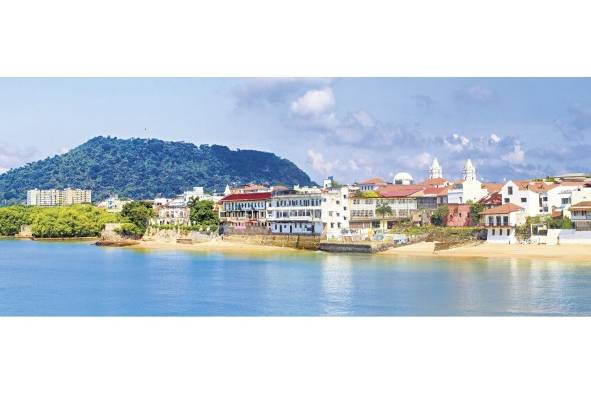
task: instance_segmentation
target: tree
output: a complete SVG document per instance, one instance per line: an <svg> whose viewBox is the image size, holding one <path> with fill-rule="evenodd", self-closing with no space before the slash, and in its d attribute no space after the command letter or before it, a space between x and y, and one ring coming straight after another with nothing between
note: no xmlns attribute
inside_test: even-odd
<svg viewBox="0 0 591 394"><path fill-rule="evenodd" d="M481 212L485 209L485 206L481 203L476 203L470 202L470 215L471 223L474 227L480 223L480 216Z"/></svg>
<svg viewBox="0 0 591 394"><path fill-rule="evenodd" d="M442 226L446 225L447 218L449 214L449 210L447 205L440 205L432 215L431 218L431 223L435 225Z"/></svg>
<svg viewBox="0 0 591 394"><path fill-rule="evenodd" d="M190 211L190 220L193 225L208 226L216 226L219 224L219 220L218 216L214 210L214 205L213 201L207 200L201 200L199 201L194 201L189 203Z"/></svg>
<svg viewBox="0 0 591 394"><path fill-rule="evenodd" d="M152 207L152 203L147 202L143 201L134 201L124 205L122 209L121 214L124 220L135 225L138 232L144 233L147 228L149 224L150 219L154 216L154 212Z"/></svg>
<svg viewBox="0 0 591 394"><path fill-rule="evenodd" d="M378 214L382 216L382 219L384 219L386 215L392 215L393 213L393 211L390 205L384 203L380 203L375 210L376 214Z"/></svg>

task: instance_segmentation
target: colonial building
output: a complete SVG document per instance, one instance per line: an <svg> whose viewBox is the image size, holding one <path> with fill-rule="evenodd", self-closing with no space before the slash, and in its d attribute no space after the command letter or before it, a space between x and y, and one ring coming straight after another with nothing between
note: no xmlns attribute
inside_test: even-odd
<svg viewBox="0 0 591 394"><path fill-rule="evenodd" d="M424 189L422 186L412 185L388 185L378 189L376 195L371 197L365 196L360 193L350 197L350 228L355 229L380 228L390 228L397 222L411 220L413 214L417 212L417 198L412 195ZM375 211L382 205L390 206L391 213L381 214Z"/></svg>
<svg viewBox="0 0 591 394"><path fill-rule="evenodd" d="M152 222L157 225L190 225L190 209L182 198L170 200L165 204L154 206L155 216Z"/></svg>
<svg viewBox="0 0 591 394"><path fill-rule="evenodd" d="M570 206L569 210L571 214L571 218L577 231L591 231L591 201L588 200L579 202Z"/></svg>
<svg viewBox="0 0 591 394"><path fill-rule="evenodd" d="M466 204L448 204L448 214L446 220L446 226L453 227L466 227L472 225L470 214L470 205Z"/></svg>
<svg viewBox="0 0 591 394"><path fill-rule="evenodd" d="M380 178L371 178L358 183L359 190L364 191L374 191L378 189L380 187L388 185L385 181Z"/></svg>
<svg viewBox="0 0 591 394"><path fill-rule="evenodd" d="M465 164L462 172L463 174L463 179L459 182L455 183L448 193L448 202L451 204L465 204L469 202L477 202L489 193L483 187L481 182L477 180L476 174L476 170L469 158Z"/></svg>
<svg viewBox="0 0 591 394"><path fill-rule="evenodd" d="M258 193L244 193L230 194L221 199L218 204L220 205L219 214L220 220L223 225L236 230L244 230L250 227L261 227L266 228L266 215L267 203L272 197L272 192L262 192Z"/></svg>
<svg viewBox="0 0 591 394"><path fill-rule="evenodd" d="M524 208L512 203L508 203L492 208L484 210L481 214L483 223L487 230L487 242L512 244L517 242L516 233L517 226L524 224L526 220L526 214Z"/></svg>
<svg viewBox="0 0 591 394"><path fill-rule="evenodd" d="M267 202L267 225L272 233L285 234L322 234L322 198L319 188L317 192L309 193L305 193L293 190L280 190L272 193L271 197Z"/></svg>
<svg viewBox="0 0 591 394"><path fill-rule="evenodd" d="M348 187L333 187L323 189L321 196L322 200L322 215L323 233L328 239L338 237L340 237L344 230L349 229L350 216L349 199L350 191Z"/></svg>
<svg viewBox="0 0 591 394"><path fill-rule="evenodd" d="M577 182L562 182L562 183L542 181L508 181L501 189L503 204L511 203L522 207L525 211L527 216L550 215L556 211L565 212L572 203L572 193L580 190L583 183Z"/></svg>
<svg viewBox="0 0 591 394"><path fill-rule="evenodd" d="M113 195L102 201L97 204L98 207L106 209L108 212L117 213L122 211L124 205L133 201L129 199L120 199L117 195Z"/></svg>

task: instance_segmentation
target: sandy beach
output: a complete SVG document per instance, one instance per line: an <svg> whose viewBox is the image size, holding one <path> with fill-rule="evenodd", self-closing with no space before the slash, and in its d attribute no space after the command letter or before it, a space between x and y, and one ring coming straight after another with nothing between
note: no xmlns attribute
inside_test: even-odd
<svg viewBox="0 0 591 394"><path fill-rule="evenodd" d="M526 258L562 260L575 261L586 261L591 263L591 245L525 245L517 244L513 245L481 243L440 251L434 253L434 243L428 242L422 242L416 244L395 248L379 253L381 255L427 256L437 256L471 258L493 257L504 258L516 257L517 258Z"/></svg>
<svg viewBox="0 0 591 394"><path fill-rule="evenodd" d="M591 262L591 245L511 245L480 243L434 252L434 242L422 242L415 244L391 249L377 254L384 256L413 256L426 257L433 256L467 258L510 258L566 260L566 261ZM150 241L142 241L135 245L125 246L127 248L141 250L180 250L202 252L215 252L249 254L290 253L315 253L315 252L276 246L269 246L218 240L213 240L207 242L192 244L186 244Z"/></svg>
<svg viewBox="0 0 591 394"><path fill-rule="evenodd" d="M146 241L141 241L137 244L124 247L126 248L144 250L180 250L202 252L221 252L225 253L258 254L281 253L292 253L296 252L309 253L313 252L290 248L275 246L271 246L251 244L218 240L192 244L185 244L168 242Z"/></svg>

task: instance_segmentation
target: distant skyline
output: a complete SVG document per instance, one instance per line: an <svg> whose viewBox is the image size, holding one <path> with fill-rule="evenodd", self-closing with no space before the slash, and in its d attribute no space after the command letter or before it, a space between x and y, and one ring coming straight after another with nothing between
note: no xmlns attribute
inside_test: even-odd
<svg viewBox="0 0 591 394"><path fill-rule="evenodd" d="M0 78L0 172L40 159L64 152L96 136L137 137L190 142L197 144L220 144L235 148L269 151L292 161L318 182L328 174L343 182L353 182L376 176L389 180L399 171L409 172L418 180L425 178L432 159L437 157L447 179L459 179L464 161L470 157L477 169L478 177L488 181L525 178L591 170L591 78L283 78L261 79L227 78Z"/></svg>

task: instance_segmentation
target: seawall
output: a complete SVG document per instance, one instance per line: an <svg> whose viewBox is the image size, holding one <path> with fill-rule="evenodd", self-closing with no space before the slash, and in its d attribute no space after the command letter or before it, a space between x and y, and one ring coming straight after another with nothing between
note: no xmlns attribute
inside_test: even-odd
<svg viewBox="0 0 591 394"><path fill-rule="evenodd" d="M223 239L228 241L246 243L250 244L272 246L289 247L298 249L315 250L319 250L320 236L314 235L279 234L244 235L234 234L230 235L224 235Z"/></svg>

